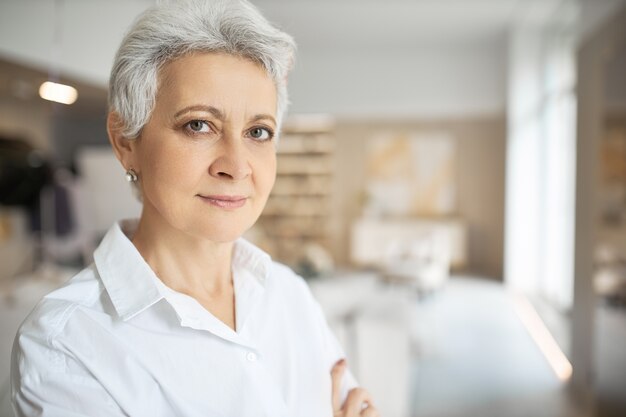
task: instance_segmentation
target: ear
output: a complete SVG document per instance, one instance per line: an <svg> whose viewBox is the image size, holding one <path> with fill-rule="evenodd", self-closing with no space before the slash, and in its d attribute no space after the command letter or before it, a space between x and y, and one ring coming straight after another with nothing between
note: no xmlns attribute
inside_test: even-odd
<svg viewBox="0 0 626 417"><path fill-rule="evenodd" d="M122 132L124 124L121 118L117 112L109 112L107 119L107 130L109 139L117 158L123 166L125 170L132 168L137 169L137 165L135 162L135 140L130 140L123 135Z"/></svg>

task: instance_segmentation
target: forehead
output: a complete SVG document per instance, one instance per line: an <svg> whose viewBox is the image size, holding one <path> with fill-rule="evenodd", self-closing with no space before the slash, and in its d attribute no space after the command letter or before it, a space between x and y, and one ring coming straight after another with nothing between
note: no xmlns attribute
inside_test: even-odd
<svg viewBox="0 0 626 417"><path fill-rule="evenodd" d="M159 78L157 98L157 106L162 105L172 106L199 104L221 105L225 107L238 106L253 107L255 110L276 113L276 88L272 79L260 65L242 57L220 53L195 53L178 58L164 65L159 72Z"/></svg>

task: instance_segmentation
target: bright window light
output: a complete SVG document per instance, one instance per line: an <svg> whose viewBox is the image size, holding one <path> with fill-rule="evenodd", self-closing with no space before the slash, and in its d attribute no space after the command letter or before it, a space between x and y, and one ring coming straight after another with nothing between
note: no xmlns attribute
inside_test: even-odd
<svg viewBox="0 0 626 417"><path fill-rule="evenodd" d="M516 313L527 330L549 363L559 380L566 381L571 377L573 371L572 366L552 336L536 311L529 301L522 294L517 294L513 299Z"/></svg>
<svg viewBox="0 0 626 417"><path fill-rule="evenodd" d="M47 81L42 83L39 89L39 94L41 98L51 101L65 104L69 105L74 103L78 97L78 93L76 89L70 86L62 84Z"/></svg>

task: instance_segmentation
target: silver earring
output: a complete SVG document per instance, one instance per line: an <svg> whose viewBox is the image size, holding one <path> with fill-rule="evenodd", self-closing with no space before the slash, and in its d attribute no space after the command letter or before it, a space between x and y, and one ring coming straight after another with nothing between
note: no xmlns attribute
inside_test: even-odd
<svg viewBox="0 0 626 417"><path fill-rule="evenodd" d="M138 179L137 173L131 168L127 170L125 176L126 180L130 183L133 183L137 181Z"/></svg>

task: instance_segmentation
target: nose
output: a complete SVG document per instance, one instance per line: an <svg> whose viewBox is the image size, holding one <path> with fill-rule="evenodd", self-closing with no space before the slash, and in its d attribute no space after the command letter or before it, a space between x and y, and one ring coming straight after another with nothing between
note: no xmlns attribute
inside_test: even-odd
<svg viewBox="0 0 626 417"><path fill-rule="evenodd" d="M247 150L240 138L232 137L223 137L217 147L217 157L214 159L209 167L209 174L215 178L232 180L236 181L244 179L251 174L251 170Z"/></svg>

